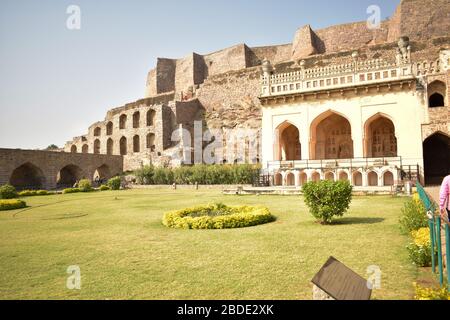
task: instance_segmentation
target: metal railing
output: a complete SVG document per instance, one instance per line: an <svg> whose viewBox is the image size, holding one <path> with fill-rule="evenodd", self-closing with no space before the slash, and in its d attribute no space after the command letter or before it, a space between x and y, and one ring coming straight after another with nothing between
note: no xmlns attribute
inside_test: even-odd
<svg viewBox="0 0 450 320"><path fill-rule="evenodd" d="M438 274L440 286L444 286L444 271L442 251L442 223L440 214L436 214L438 207L430 198L420 183L417 182L416 186L421 200L427 212L430 233L431 245L432 269L433 273ZM447 287L450 293L450 243L449 239L450 235L449 224L447 220L444 224L446 247L445 245L446 259L447 283ZM437 264L438 270L436 270L436 254L437 256Z"/></svg>

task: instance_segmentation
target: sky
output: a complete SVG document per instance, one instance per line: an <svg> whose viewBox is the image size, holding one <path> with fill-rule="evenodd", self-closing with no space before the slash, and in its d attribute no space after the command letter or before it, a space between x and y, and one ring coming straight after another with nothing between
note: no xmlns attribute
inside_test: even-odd
<svg viewBox="0 0 450 320"><path fill-rule="evenodd" d="M108 110L143 98L147 74L155 65L157 57L180 58L192 52L205 54L244 42L249 46L260 46L291 43L296 29L308 23L314 30L337 24L368 20L367 8L371 5L379 5L382 19L391 17L400 0L314 0L163 0L108 0L0 0L0 148L38 149L54 144L61 147L73 137L86 134L89 126L95 122L103 120ZM71 14L66 12L69 5L76 5L81 9L80 30L71 30L66 27Z"/></svg>

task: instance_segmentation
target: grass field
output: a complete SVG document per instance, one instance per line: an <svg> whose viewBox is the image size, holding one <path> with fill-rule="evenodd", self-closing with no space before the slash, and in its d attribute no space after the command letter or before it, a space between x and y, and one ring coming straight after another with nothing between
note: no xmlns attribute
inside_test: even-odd
<svg viewBox="0 0 450 320"><path fill-rule="evenodd" d="M223 196L219 190L129 190L25 198L30 207L24 211L0 212L0 298L7 299L310 299L312 295L311 279L329 256L333 256L366 278L367 266L378 265L382 272L382 288L373 292L373 299L410 299L413 295L412 283L418 274L416 268L410 264L405 247L408 239L399 232L397 222L404 199L386 196L354 198L349 213L335 225L325 226L316 224L299 196ZM160 223L164 211L219 201L231 205L266 205L278 219L273 223L249 228L228 230L170 230ZM67 269L69 265L77 265L81 268L82 290L66 289Z"/></svg>

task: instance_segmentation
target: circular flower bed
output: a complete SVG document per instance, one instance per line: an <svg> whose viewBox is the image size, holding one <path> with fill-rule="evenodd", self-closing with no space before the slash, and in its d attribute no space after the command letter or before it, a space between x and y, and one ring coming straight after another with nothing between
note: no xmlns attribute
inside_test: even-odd
<svg viewBox="0 0 450 320"><path fill-rule="evenodd" d="M268 209L264 207L253 207L249 206L231 207L221 204L213 204L211 205L201 206L174 211L165 213L162 221L165 226L173 228L194 229L215 229L238 228L253 226L274 221L275 217L271 215Z"/></svg>

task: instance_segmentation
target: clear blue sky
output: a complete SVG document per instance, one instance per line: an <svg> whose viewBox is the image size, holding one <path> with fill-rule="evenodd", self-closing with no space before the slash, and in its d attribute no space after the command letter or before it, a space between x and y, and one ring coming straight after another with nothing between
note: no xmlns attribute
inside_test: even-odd
<svg viewBox="0 0 450 320"><path fill-rule="evenodd" d="M309 23L315 29L341 23L367 20L366 8L373 4L380 6L383 19L392 15L400 0L344 0L336 1L314 0L177 0L152 1L124 0L111 1L101 0L80 1L50 0L0 0L0 147L17 148L44 148L52 143L62 146L74 136L85 134L89 125L104 118L106 111L143 97L147 71L155 66L156 57L180 58L193 51L204 54L240 43L255 46L290 43L298 27ZM67 8L71 3L81 7L81 30L71 31L66 28Z"/></svg>

